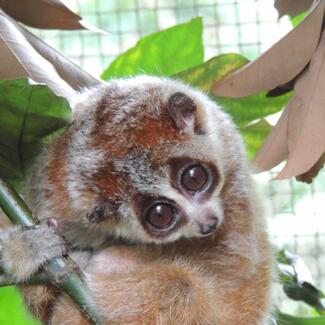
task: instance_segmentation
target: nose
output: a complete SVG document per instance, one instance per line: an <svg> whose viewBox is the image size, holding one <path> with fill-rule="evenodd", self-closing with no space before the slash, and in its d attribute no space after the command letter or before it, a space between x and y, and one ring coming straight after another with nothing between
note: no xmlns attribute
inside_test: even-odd
<svg viewBox="0 0 325 325"><path fill-rule="evenodd" d="M200 229L200 233L203 235L209 235L215 232L219 223L219 220L214 218L213 223L209 224L201 225Z"/></svg>

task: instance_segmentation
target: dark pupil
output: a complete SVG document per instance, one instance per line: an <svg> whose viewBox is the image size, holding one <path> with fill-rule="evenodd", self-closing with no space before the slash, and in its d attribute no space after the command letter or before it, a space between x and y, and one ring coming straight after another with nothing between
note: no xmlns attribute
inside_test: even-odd
<svg viewBox="0 0 325 325"><path fill-rule="evenodd" d="M159 203L155 205L149 210L149 211L147 219L149 223L153 226L157 228L164 228L168 226L172 221L174 216L174 211L172 206L168 204L164 203Z"/></svg>
<svg viewBox="0 0 325 325"><path fill-rule="evenodd" d="M203 188L207 182L208 178L206 171L201 165L195 165L188 167L183 173L181 179L182 185L188 190L193 191L197 191Z"/></svg>

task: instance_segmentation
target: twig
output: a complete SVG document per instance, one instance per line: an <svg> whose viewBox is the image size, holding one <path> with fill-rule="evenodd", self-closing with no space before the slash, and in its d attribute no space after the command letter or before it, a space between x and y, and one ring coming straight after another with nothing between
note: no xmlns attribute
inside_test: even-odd
<svg viewBox="0 0 325 325"><path fill-rule="evenodd" d="M51 283L51 279L48 273L43 270L41 270L34 275L29 279L26 281L21 282L16 279L10 275L3 272L0 272L0 287L2 287L14 285L22 285L20 284L27 285L44 285Z"/></svg>
<svg viewBox="0 0 325 325"><path fill-rule="evenodd" d="M82 278L75 268L71 259L58 257L50 260L45 267L46 272L48 275L51 283L59 286L72 298L81 310L89 319L92 323L97 325L103 323L95 310L95 306L87 291L85 284ZM9 218L14 224L18 224L26 226L32 226L38 224L39 222L35 216L33 216L27 205L13 188L6 182L0 178L0 206ZM3 280L13 281L12 280L9 275L2 275L4 276Z"/></svg>

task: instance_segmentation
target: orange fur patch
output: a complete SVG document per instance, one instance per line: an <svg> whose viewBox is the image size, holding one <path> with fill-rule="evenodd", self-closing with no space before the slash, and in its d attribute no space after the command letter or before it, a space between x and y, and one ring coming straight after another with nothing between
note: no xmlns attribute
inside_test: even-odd
<svg viewBox="0 0 325 325"><path fill-rule="evenodd" d="M145 117L141 122L141 128L135 130L134 135L134 142L139 145L146 148L150 148L154 147L159 144L163 141L184 141L185 137L181 135L179 130L173 125L173 122L170 117L165 114L158 120L157 118L149 117Z"/></svg>
<svg viewBox="0 0 325 325"><path fill-rule="evenodd" d="M46 193L49 197L53 197L55 201L52 206L61 207L64 203L69 201L69 196L64 185L68 176L66 169L67 159L67 152L69 140L68 131L66 134L55 140L51 147L52 151L51 152L52 159L49 160L49 163L46 167L46 173L48 180L50 184L54 185L56 193L52 193L48 191Z"/></svg>

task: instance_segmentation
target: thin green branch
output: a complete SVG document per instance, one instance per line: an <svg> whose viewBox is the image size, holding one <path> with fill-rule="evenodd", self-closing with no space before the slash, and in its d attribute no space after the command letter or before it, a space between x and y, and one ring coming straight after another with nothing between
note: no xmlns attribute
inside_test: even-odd
<svg viewBox="0 0 325 325"><path fill-rule="evenodd" d="M50 277L48 273L43 270L41 270L41 271L32 276L28 281L25 281L21 282L16 279L10 275L3 272L1 273L0 271L0 287L2 287L14 285L22 285L20 284L29 285L42 285L51 283L52 279Z"/></svg>
<svg viewBox="0 0 325 325"><path fill-rule="evenodd" d="M95 306L87 291L84 281L77 271L75 265L71 259L67 258L55 258L50 260L44 268L49 276L50 282L62 288L75 302L93 324L102 324L101 319L95 310ZM32 226L40 222L33 216L27 205L13 188L6 182L0 178L0 206L9 218L14 224L18 224L26 226ZM13 281L12 280L9 275L3 275L3 280Z"/></svg>

